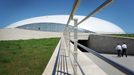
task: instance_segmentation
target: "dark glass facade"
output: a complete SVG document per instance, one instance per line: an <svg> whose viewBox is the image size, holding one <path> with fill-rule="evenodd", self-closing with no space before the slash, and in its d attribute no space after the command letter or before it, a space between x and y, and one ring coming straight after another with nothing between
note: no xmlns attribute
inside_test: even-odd
<svg viewBox="0 0 134 75"><path fill-rule="evenodd" d="M65 28L65 24L51 23L35 23L33 24L29 24L17 27L18 28L32 30L45 31L54 32L63 32L64 28ZM81 32L91 32L89 31L84 29L78 28L78 31ZM70 26L70 28L73 28L73 26Z"/></svg>

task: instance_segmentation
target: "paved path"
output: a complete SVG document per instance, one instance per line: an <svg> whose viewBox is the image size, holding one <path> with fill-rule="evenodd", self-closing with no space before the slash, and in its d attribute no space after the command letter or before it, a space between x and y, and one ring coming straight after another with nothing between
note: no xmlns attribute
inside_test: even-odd
<svg viewBox="0 0 134 75"><path fill-rule="evenodd" d="M96 64L82 52L78 49L78 61L81 67L85 73L85 75L109 75L105 72ZM82 75L79 69L78 70L78 75ZM73 50L73 46L75 45L71 44L71 50ZM71 58L73 58L72 56Z"/></svg>
<svg viewBox="0 0 134 75"><path fill-rule="evenodd" d="M117 57L117 55L111 54L101 54L104 56L122 65L134 71L134 56L131 56L125 57L126 56L122 57Z"/></svg>
<svg viewBox="0 0 134 75"><path fill-rule="evenodd" d="M70 54L70 58L68 55L68 51L65 45L65 43L62 39L61 44L61 46L60 51L61 49L60 54L60 58L59 56L56 72L57 70L56 74L59 75L63 75L67 74L66 75L68 74L73 75L73 69L72 64L73 66L74 56L73 58L72 54ZM106 73L97 65L90 59L82 52L79 50L78 51L78 62L80 65L85 74L86 75L107 75L107 73ZM51 59L49 60L53 62L52 63L48 63L47 67L46 68L46 69L42 75L53 75L51 74L53 70L52 66L54 65L55 58L56 60L57 52L59 50L55 50L55 52L53 54ZM70 43L71 47L71 53L72 53L74 49L73 46L74 45ZM79 68L77 68L78 74L78 75L82 75L82 74Z"/></svg>
<svg viewBox="0 0 134 75"><path fill-rule="evenodd" d="M131 56L125 57L126 56L122 57L117 57L117 55L113 54L100 54L107 58L112 60L117 63L118 63L123 66L133 71L134 71L134 56ZM110 75L113 75L111 74L116 75L118 75L118 74L112 74L114 73L111 71L112 69L113 68L114 71L115 69L113 67L111 68L108 68L108 66L111 67L107 64L109 63L107 63L103 61L102 61L95 56L90 53L85 52L85 54L97 64L99 65L97 66L99 66ZM123 74L119 74L119 75L121 75Z"/></svg>

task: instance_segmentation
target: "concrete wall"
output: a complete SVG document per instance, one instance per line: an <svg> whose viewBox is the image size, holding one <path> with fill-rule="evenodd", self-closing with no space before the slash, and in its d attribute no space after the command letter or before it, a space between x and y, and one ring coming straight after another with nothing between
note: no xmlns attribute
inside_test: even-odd
<svg viewBox="0 0 134 75"><path fill-rule="evenodd" d="M133 55L134 55L134 38L130 38L118 37L109 36L103 35L89 35L88 42L88 47L90 47L90 48L95 50L99 52L106 53L116 53L115 46L116 48L117 43L122 44L123 42L127 42L125 43L129 46L128 47L127 53Z"/></svg>

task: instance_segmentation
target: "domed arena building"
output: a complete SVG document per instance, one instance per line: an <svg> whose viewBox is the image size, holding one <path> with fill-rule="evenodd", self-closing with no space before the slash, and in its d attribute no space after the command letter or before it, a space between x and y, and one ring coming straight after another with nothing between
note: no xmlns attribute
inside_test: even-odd
<svg viewBox="0 0 134 75"><path fill-rule="evenodd" d="M62 35L62 33L67 23L69 16L70 15L50 15L48 16L44 16L36 17L32 18L19 21L14 23L7 26L3 29L0 29L0 40L12 40L29 39L33 39L46 38L57 37L61 37ZM79 25L78 26L78 32L82 33L83 35L79 34L81 35L79 38L83 39L83 37L87 39L89 34L91 33L100 34L125 34L124 30L120 28L120 27L115 24L112 23L105 20L100 19L98 18L92 17L88 19ZM71 21L69 24L70 31L73 31L74 21ZM74 16L74 18L78 19L78 22L82 20L85 16Z"/></svg>
<svg viewBox="0 0 134 75"><path fill-rule="evenodd" d="M42 16L33 18L27 19L20 21L19 21L8 26L5 28L18 28L30 30L48 31L49 32L63 32L64 29L69 17L69 15L52 15L48 16ZM88 19L82 23L78 26L78 30L81 32L87 32L85 33L89 32L94 33L109 34L119 34L123 33L123 34L125 33L121 28L114 24L105 20L100 19L98 18L92 17ZM73 17L78 19L78 22L84 18L86 16L77 16ZM73 24L73 20L69 25L72 29L74 22Z"/></svg>

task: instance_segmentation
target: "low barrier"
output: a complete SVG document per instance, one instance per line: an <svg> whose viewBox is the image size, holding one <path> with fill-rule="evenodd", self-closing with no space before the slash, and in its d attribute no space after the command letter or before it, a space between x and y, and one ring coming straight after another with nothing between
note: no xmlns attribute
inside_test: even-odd
<svg viewBox="0 0 134 75"><path fill-rule="evenodd" d="M59 54L61 43L61 39L55 49L55 51L54 51L52 56L48 63L48 64L45 69L43 73L41 74L44 75L55 75L56 71L56 66Z"/></svg>
<svg viewBox="0 0 134 75"><path fill-rule="evenodd" d="M88 42L88 47L97 51L97 52L104 53L116 53L115 47L116 47L118 43L121 44L123 44L125 42L126 43L128 47L127 52L127 54L134 55L134 45L133 47L134 43L134 38L128 38L115 36L105 35L97 35L93 34L95 35L89 35Z"/></svg>

